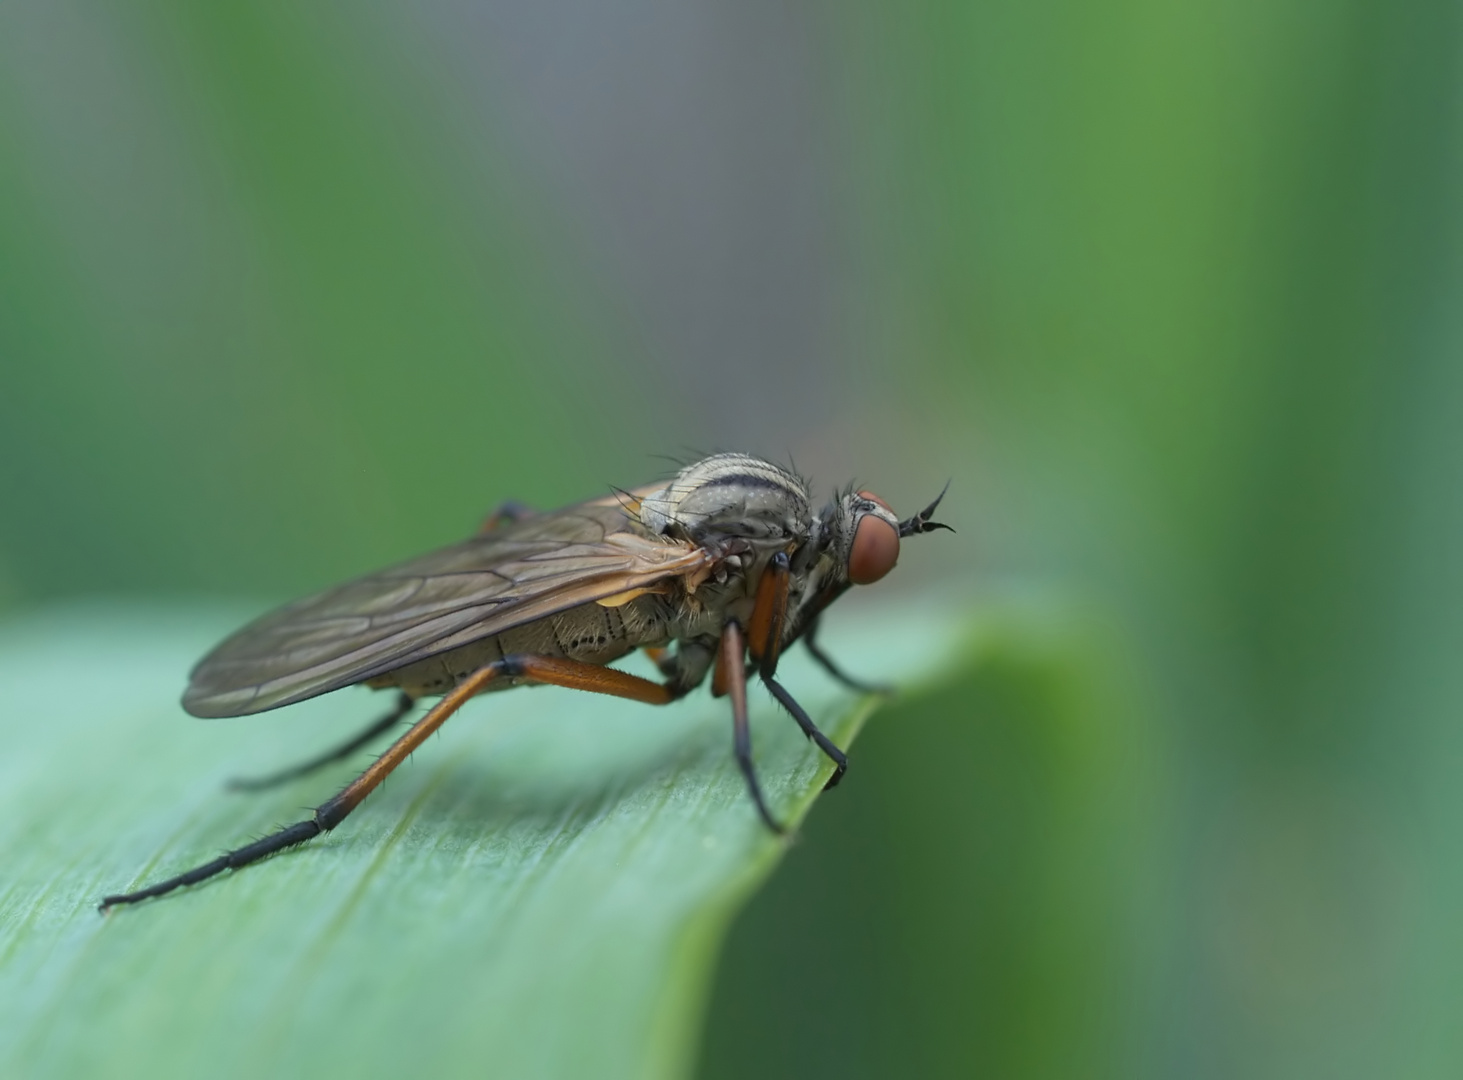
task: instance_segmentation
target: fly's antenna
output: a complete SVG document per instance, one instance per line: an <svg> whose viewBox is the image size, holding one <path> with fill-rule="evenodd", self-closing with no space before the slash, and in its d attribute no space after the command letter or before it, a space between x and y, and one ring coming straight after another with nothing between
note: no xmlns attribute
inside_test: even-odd
<svg viewBox="0 0 1463 1080"><path fill-rule="evenodd" d="M899 523L899 536L903 538L920 533L926 533L942 529L953 532L953 528L945 524L930 519L946 493L950 483L948 479L938 496L924 509L910 518Z"/></svg>

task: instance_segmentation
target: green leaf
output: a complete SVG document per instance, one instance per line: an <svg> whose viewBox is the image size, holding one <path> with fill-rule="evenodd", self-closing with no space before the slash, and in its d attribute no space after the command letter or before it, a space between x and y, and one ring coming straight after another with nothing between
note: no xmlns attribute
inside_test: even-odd
<svg viewBox="0 0 1463 1080"><path fill-rule="evenodd" d="M360 759L260 795L226 794L228 776L266 771L323 749L365 723L387 702L359 689L244 721L193 721L175 704L191 661L239 621L240 612L93 607L45 612L0 625L0 696L8 712L0 784L0 1076L24 1076L354 1075L675 1077L688 1071L717 951L730 918L788 848L759 824L731 755L727 705L701 692L663 710L546 687L473 701L336 832L256 866L133 908L97 914L100 897L175 873L303 815L355 773ZM956 607L865 611L829 626L829 644L854 670L907 683L929 679L959 655L968 625ZM761 691L754 695L753 731L760 774L775 812L794 821L805 815L831 768ZM786 662L784 680L833 739L846 746L878 701L846 693L796 651Z"/></svg>

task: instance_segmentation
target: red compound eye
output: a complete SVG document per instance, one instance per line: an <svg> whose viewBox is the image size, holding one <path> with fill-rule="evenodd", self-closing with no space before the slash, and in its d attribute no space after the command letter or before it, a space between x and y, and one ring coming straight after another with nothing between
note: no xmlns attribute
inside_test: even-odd
<svg viewBox="0 0 1463 1080"><path fill-rule="evenodd" d="M875 503L883 508L893 514L894 512L887 502L872 492L865 490L861 490L857 492L859 497Z"/></svg>
<svg viewBox="0 0 1463 1080"><path fill-rule="evenodd" d="M865 514L857 525L849 559L848 573L850 582L859 585L871 584L885 576L896 564L899 553L899 536L896 527L874 514ZM861 491L862 496L885 506L883 501Z"/></svg>

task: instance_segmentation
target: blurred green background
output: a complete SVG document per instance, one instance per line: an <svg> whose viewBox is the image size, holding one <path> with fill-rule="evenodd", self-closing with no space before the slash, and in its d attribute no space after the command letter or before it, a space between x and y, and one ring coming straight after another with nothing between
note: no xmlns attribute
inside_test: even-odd
<svg viewBox="0 0 1463 1080"><path fill-rule="evenodd" d="M959 577L1010 624L999 650L965 682L878 714L859 744L848 783L819 807L787 862L734 928L709 1009L704 1075L1456 1076L1463 1067L1463 716L1463 48L1463 7L1423 2L820 3L527 0L105 6L23 0L0 8L0 605L12 613L72 597L220 595L281 599L461 536L508 496L547 506L664 474L664 456L735 447L794 461L827 488L856 477L907 513L953 477L946 518L961 531L911 547L888 592Z"/></svg>

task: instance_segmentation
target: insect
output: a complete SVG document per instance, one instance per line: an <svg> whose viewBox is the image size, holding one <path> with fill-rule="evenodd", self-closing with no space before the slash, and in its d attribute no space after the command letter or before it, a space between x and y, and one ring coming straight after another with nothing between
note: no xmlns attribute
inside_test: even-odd
<svg viewBox="0 0 1463 1080"><path fill-rule="evenodd" d="M100 910L141 901L255 862L335 828L412 752L474 695L524 685L556 685L662 705L682 697L712 675L712 694L730 697L735 755L757 813L774 834L785 831L766 805L753 765L745 694L749 674L759 679L836 767L827 787L839 782L847 760L776 678L779 655L798 639L834 677L861 690L873 689L846 674L816 644L822 612L851 586L877 582L896 565L901 538L949 527L930 519L944 494L903 522L877 496L847 488L814 514L805 482L787 469L749 455L725 452L683 467L672 480L543 514L507 503L471 539L295 602L260 618L223 641L193 668L183 707L197 717L241 716L281 707L354 684L397 691L395 706L359 735L321 757L238 787L265 788L345 757L398 724L423 696L441 698L359 776L307 818L174 877L102 900ZM638 648L647 648L665 680L656 682L605 666Z"/></svg>

